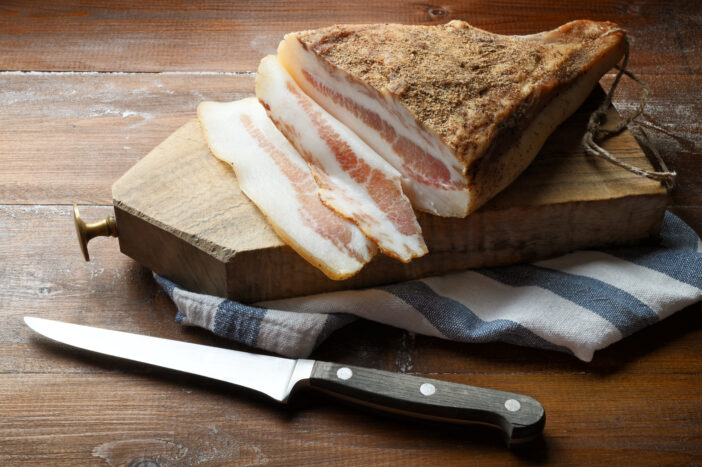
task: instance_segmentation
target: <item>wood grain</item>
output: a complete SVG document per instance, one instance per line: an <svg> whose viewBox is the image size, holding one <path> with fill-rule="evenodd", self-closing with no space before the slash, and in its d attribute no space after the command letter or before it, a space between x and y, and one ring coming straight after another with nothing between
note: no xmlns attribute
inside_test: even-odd
<svg viewBox="0 0 702 467"><path fill-rule="evenodd" d="M110 205L112 200L110 185L155 146L181 125L194 117L197 104L204 100L236 100L253 94L253 76L180 74L48 74L0 73L0 98L3 103L2 124L0 128L0 162L3 168L0 172L0 199L3 204L40 204L69 203Z"/></svg>
<svg viewBox="0 0 702 467"><path fill-rule="evenodd" d="M603 351L589 364L555 353L500 344L465 345L407 333L372 323L356 323L339 332L315 353L316 358L528 394L542 402L549 413L544 441L524 452L506 452L500 436L489 431L426 426L376 416L317 397L304 397L297 408L279 407L227 385L66 348L31 334L20 317L32 315L223 347L240 348L202 330L183 327L173 323L174 307L156 286L147 271L117 252L114 239L97 239L92 246L96 261L84 263L73 238L69 206L5 206L0 211L0 223L3 284L0 300L4 325L0 329L0 462L9 465L94 465L103 461L121 465L143 458L185 464L209 463L287 465L292 451L303 464L322 462L379 465L405 462L415 466L437 461L460 464L467 458L489 464L516 465L525 460L541 460L556 464L641 459L642 463L694 463L699 460L702 369L702 308L698 304ZM82 208L88 216L103 216L109 208ZM687 214L702 219L702 210Z"/></svg>
<svg viewBox="0 0 702 467"><path fill-rule="evenodd" d="M702 9L697 1L624 1L570 2L510 0L495 2L230 2L46 2L5 0L0 6L0 69L36 71L32 73L0 72L0 356L0 465L127 465L151 459L164 465L506 465L541 464L564 465L696 465L702 463L702 307L699 303L598 353L590 364L566 355L500 344L467 345L411 334L374 323L356 322L337 332L314 353L316 358L529 394L543 402L549 415L543 442L516 452L506 451L499 436L489 432L410 424L375 416L317 397L301 401L301 407L279 407L226 385L70 350L30 335L20 318L27 314L230 348L238 347L202 330L174 324L174 307L142 267L118 252L116 240L101 238L90 243L95 260L85 264L76 245L70 215L70 202L79 201L86 218L105 217L111 204L110 185L154 146L191 118L199 100L237 98L252 94L252 77L221 73L253 69L261 54L275 45L284 31L339 22L392 21L443 22L456 16L496 32L530 32L555 26L573 18L611 19L627 27L632 38L632 70L643 74L654 90L643 126L668 163L680 174L672 209L702 234L701 149L702 55L699 45ZM625 81L615 102L620 113L634 110L639 90ZM120 73L82 73L110 69ZM185 74L161 73L167 70L184 70Z"/></svg>
<svg viewBox="0 0 702 467"><path fill-rule="evenodd" d="M469 457L472 462L513 465L529 459L551 462L555 464L631 460L645 452L645 463L695 464L698 460L699 436L690 436L700 406L675 401L651 374L617 378L618 386L587 375L497 375L469 378L474 383L485 382L504 389L516 387L541 399L546 407L563 404L564 394L568 394L568 405L550 413L544 441L527 451L507 452L499 435L489 431L468 428L450 429L383 418L316 397L305 401L300 408L279 407L223 385L162 372L146 374L121 373L115 374L66 375L58 387L54 375L36 374L17 375L6 382L0 395L5 411L0 424L0 460L7 464L95 465L100 461L122 466L142 459L189 466L207 462L217 465L287 465L294 451L294 463L305 465L324 463L339 465L408 463L416 466L439 461L444 465L461 464ZM676 394L694 394L700 382L698 376L676 376ZM660 426L645 422L648 417L665 418ZM85 356L74 355L75 364L86 365ZM602 400L613 401L608 411L601 410ZM630 391L631 387L648 387L646 393ZM454 376L452 382L466 382L467 378ZM632 438L628 430L636 429L638 437ZM651 409L651 399L660 401Z"/></svg>
<svg viewBox="0 0 702 467"><path fill-rule="evenodd" d="M605 96L598 88L582 108L555 131L533 163L514 183L478 211L463 219L445 218L422 214L417 216L429 250L427 255L405 264L379 254L356 275L344 281L331 281L281 241L258 210L238 188L232 168L212 157L196 120L189 122L170 136L115 182L112 189L121 251L145 266L193 291L226 297L246 303L391 283L471 268L506 265L550 257L575 250L607 245L624 245L648 240L656 235L667 203L667 194L659 183L633 174L611 164L585 155L580 143L590 113ZM624 132L602 144L616 156L637 166L651 167L631 134ZM620 120L615 111L611 110L606 124L613 126Z"/></svg>
<svg viewBox="0 0 702 467"><path fill-rule="evenodd" d="M324 392L334 397L377 410L410 418L423 418L435 421L438 417L442 422L462 425L485 424L502 432L505 440L510 446L530 442L541 436L545 421L544 407L536 400L526 395L414 376L336 363L315 361L308 384L313 388ZM508 406L511 401L517 408Z"/></svg>
<svg viewBox="0 0 702 467"><path fill-rule="evenodd" d="M70 203L108 205L112 203L110 186L133 165L175 130L194 117L197 104L203 100L234 100L253 95L253 76L233 76L224 74L88 73L65 74L43 73L32 74L0 73L0 99L3 103L2 122L0 126L0 165L0 202L7 204L66 204ZM702 76L642 75L652 87L653 92L643 119L647 133L673 169L679 172L679 189L673 193L673 203L687 205L702 202L702 189L697 176L701 170L699 152L702 145L702 133L696 116L701 112L702 92ZM615 105L624 115L634 110L640 97L639 88L625 79L615 98ZM602 80L607 88L612 79L611 75Z"/></svg>
<svg viewBox="0 0 702 467"><path fill-rule="evenodd" d="M286 32L344 23L396 22L400 23L441 24L453 19L463 19L476 26L493 32L507 34L527 34L554 28L570 20L585 19L613 21L630 31L632 39L632 69L646 73L664 66L668 73L687 74L700 68L693 31L700 26L699 18L688 14L697 7L694 0L676 2L675 9L666 1L631 3L619 0L584 2L577 1L534 3L526 1L502 0L485 4L452 0L439 2L389 0L381 3L369 0L346 2L327 1L311 2L276 1L262 4L253 0L233 2L217 1L164 1L139 3L102 1L88 2L76 0L51 3L18 0L4 2L0 14L0 28L3 32L3 53L0 57L0 69L13 70L156 71L172 70L223 71L254 71L261 57L273 52Z"/></svg>
<svg viewBox="0 0 702 467"><path fill-rule="evenodd" d="M699 182L699 175L702 171L702 159L700 155L702 148L702 128L698 119L702 112L702 76L689 77L665 75L663 76L645 74L640 77L651 86L651 96L643 114L637 121L639 127L645 131L650 140L650 144L657 148L668 165L678 172L677 183L679 188L673 192L673 204L687 206L702 204L702 186ZM624 115L629 115L634 112L641 95L641 87L625 79L616 94L615 106ZM601 81L608 87L613 78L609 75Z"/></svg>

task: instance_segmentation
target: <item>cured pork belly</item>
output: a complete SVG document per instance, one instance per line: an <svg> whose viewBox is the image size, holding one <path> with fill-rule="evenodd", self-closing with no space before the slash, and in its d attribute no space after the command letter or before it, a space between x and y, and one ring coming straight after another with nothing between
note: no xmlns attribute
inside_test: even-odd
<svg viewBox="0 0 702 467"><path fill-rule="evenodd" d="M405 262L425 254L427 250L420 228L409 200L402 191L399 173L346 126L334 118L303 92L273 55L261 60L256 77L256 95L266 109L270 118L297 149L310 166L313 175L320 188L319 193L322 202L343 216L355 222L365 235L375 242L382 252Z"/></svg>
<svg viewBox="0 0 702 467"><path fill-rule="evenodd" d="M364 25L344 25L288 34L278 47L278 58L302 89L335 117L352 129L402 174L403 187L415 208L441 216L462 217L477 209L509 184L528 166L553 130L582 104L602 75L619 61L624 51L625 33L613 23L580 20L569 23L552 31L526 36L504 36L477 29L462 21L452 21L442 26L417 26L390 24Z"/></svg>
<svg viewBox="0 0 702 467"><path fill-rule="evenodd" d="M238 101L227 103L203 102L198 107L198 115L206 141L215 156L233 166L241 189L262 212L281 239L309 262L331 278L338 280L348 278L360 270L374 255L376 248L358 228L355 224L341 217L321 203L318 194L318 188L306 163L270 120L260 103L254 97Z"/></svg>

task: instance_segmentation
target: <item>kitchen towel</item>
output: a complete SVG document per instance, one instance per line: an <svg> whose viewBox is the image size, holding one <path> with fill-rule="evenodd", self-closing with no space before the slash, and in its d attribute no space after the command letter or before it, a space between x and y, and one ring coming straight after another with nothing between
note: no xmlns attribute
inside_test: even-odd
<svg viewBox="0 0 702 467"><path fill-rule="evenodd" d="M163 277L155 275L157 281L175 303L178 310L176 320L181 324L199 326L234 341L290 357L306 357L334 331L360 317L426 335L472 343L495 341L567 352L584 361L590 361L595 352L702 299L702 243L694 231L675 215L666 212L663 223L659 245L580 251L529 264L472 270L360 290L352 290L256 303L254 307L218 297L189 292Z"/></svg>

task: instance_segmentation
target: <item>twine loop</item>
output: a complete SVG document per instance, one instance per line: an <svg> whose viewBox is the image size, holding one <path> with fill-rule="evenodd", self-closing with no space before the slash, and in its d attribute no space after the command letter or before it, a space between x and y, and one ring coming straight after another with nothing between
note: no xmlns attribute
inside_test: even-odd
<svg viewBox="0 0 702 467"><path fill-rule="evenodd" d="M650 86L633 73L626 69L629 58L629 41L625 39L625 51L622 64L615 67L619 70L611 87L605 98L600 105L591 115L588 122L587 129L582 141L587 153L599 157L640 176L646 177L658 181L670 191L675 186L676 172L670 171L656 148L651 143L647 135L640 126L636 127L643 136L645 144L653 155L660 170L656 171L642 169L620 160L598 144L596 140L617 135L626 128L643 112L650 93ZM634 114L624 119L611 131L600 127L606 120L607 113L611 103L613 95L623 75L626 75L642 87L642 96L637 109Z"/></svg>

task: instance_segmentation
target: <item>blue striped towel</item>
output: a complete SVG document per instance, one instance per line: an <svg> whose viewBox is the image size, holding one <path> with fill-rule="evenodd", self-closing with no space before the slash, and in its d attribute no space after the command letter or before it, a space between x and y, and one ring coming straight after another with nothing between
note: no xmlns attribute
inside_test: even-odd
<svg viewBox="0 0 702 467"><path fill-rule="evenodd" d="M361 290L352 290L257 303L252 306L216 297L186 291L165 278L155 275L157 281L178 307L177 322L206 328L219 335L244 344L291 357L306 357L334 331L360 317L426 335L463 342L484 342L495 341L567 352L584 361L590 361L595 352L702 299L702 243L693 230L673 214L665 213L659 246L644 246L576 252L530 264L467 271Z"/></svg>

